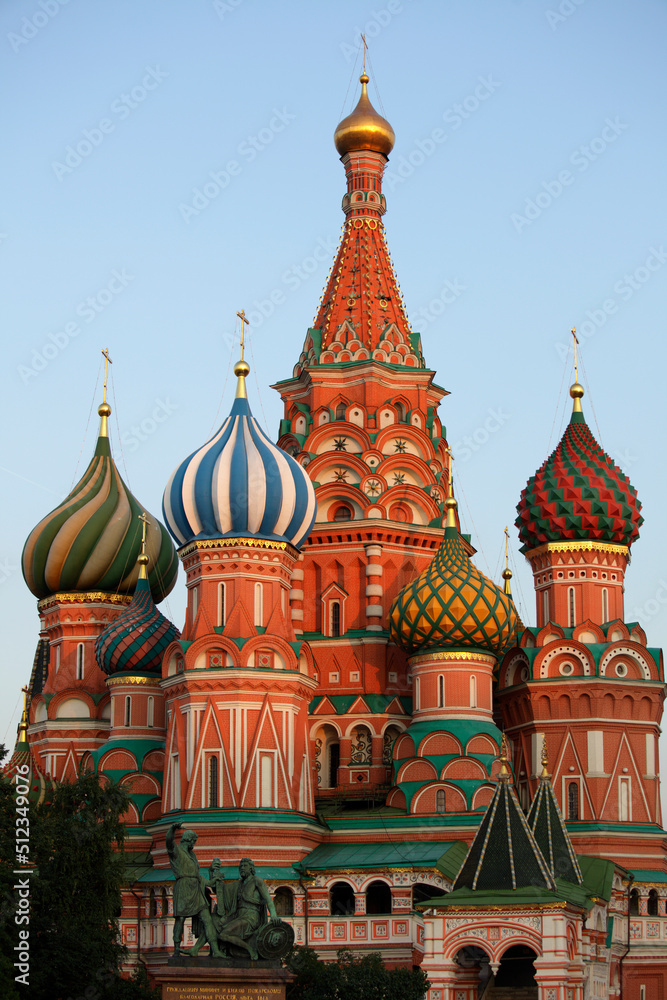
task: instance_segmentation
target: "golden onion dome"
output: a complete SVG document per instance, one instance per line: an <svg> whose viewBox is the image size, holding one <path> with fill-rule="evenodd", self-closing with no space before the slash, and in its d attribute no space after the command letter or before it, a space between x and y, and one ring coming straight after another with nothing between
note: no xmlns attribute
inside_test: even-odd
<svg viewBox="0 0 667 1000"><path fill-rule="evenodd" d="M334 140L337 150L341 157L350 152L365 150L376 151L387 157L395 144L395 135L391 126L373 107L367 94L368 75L364 72L359 79L363 89L358 103L353 112L339 123L334 134Z"/></svg>

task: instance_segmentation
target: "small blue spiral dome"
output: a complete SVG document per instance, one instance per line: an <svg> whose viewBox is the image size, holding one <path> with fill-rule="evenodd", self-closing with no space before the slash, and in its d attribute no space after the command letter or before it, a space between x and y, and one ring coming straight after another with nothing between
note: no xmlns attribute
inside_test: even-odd
<svg viewBox="0 0 667 1000"><path fill-rule="evenodd" d="M198 540L226 537L252 537L289 543L298 548L309 534L316 516L316 500L313 486L305 470L291 457L270 440L253 417L246 397L245 376L249 369L246 361L239 361L234 370L238 378L236 398L229 416L210 440L181 463L171 476L164 493L163 508L165 523L179 546Z"/></svg>

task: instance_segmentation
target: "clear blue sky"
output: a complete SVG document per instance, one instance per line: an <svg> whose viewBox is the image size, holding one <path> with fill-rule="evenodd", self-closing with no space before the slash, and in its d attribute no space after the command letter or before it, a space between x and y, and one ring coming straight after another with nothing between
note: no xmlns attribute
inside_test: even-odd
<svg viewBox="0 0 667 1000"><path fill-rule="evenodd" d="M205 439L231 406L234 314L242 306L252 315L251 406L275 439L282 408L270 384L290 375L319 300L340 231L344 174L331 140L335 125L357 100L359 31L367 32L375 81L370 96L393 124L397 138L386 176L388 240L414 329L421 330L426 361L451 393L440 408L454 452L462 517L479 551L477 565L499 581L504 526L512 525L521 488L556 443L570 409L570 326L580 328L587 392L583 407L593 431L638 488L646 520L627 576L626 619L641 618L652 645L662 645L667 635L667 591L664 447L667 239L664 191L667 4L610 0L399 0L272 3L268 0L97 0L5 0L0 10L2 129L5 150L0 245L5 361L1 375L4 425L0 592L4 614L0 738L14 739L19 689L28 679L37 637L35 603L20 574L20 551L30 529L66 495L92 454L97 419L88 416L101 397L100 348L108 347L113 360L112 443L118 464L139 501L159 515L163 489L174 466ZM535 620L532 585L512 527L515 590L525 623ZM182 625L183 577L162 610Z"/></svg>

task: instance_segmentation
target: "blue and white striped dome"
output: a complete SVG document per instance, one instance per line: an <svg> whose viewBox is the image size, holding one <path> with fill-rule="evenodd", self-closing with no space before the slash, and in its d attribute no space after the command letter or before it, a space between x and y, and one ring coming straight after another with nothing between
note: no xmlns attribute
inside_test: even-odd
<svg viewBox="0 0 667 1000"><path fill-rule="evenodd" d="M230 415L211 439L179 465L172 475L164 492L163 509L166 525L180 547L192 540L226 537L253 537L288 542L297 548L304 542L312 527L316 512L315 492L307 473L294 459L269 440L253 417L246 398L237 396Z"/></svg>

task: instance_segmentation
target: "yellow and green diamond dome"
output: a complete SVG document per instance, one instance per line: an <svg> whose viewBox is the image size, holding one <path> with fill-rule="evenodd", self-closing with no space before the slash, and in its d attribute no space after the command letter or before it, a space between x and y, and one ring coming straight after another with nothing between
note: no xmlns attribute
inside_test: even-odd
<svg viewBox="0 0 667 1000"><path fill-rule="evenodd" d="M511 596L506 594L472 564L456 527L447 527L439 550L427 569L399 593L390 610L390 633L392 640L410 655L441 649L474 649L500 656L508 647L517 629L518 620Z"/></svg>

